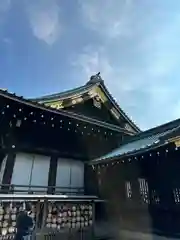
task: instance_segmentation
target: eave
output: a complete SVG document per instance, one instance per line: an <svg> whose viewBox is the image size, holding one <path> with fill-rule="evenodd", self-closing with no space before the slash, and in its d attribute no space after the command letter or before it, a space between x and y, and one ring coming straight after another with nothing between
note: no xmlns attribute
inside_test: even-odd
<svg viewBox="0 0 180 240"><path fill-rule="evenodd" d="M90 84L88 87L85 83L85 85L69 90L53 94L47 95L41 97L35 98L31 98L29 99L30 101L43 103L44 102L50 102L56 100L56 99L61 100L68 99L72 97L78 96L89 91L94 85L95 84Z"/></svg>
<svg viewBox="0 0 180 240"><path fill-rule="evenodd" d="M52 113L57 115L61 115L67 117L78 120L79 121L84 122L104 128L117 132L124 133L128 135L132 135L132 132L129 131L125 129L112 124L107 123L102 121L79 114L75 113L60 109L54 109L50 107L48 107L42 104L33 102L22 97L17 96L14 94L10 93L6 91L0 90L0 96L10 100L16 101L18 103L24 104L31 107L38 109L39 109L48 113Z"/></svg>
<svg viewBox="0 0 180 240"><path fill-rule="evenodd" d="M91 164L97 164L105 162L113 161L113 160L125 158L139 154L141 154L168 144L171 143L180 144L180 119L178 119L178 120L170 122L161 126L148 130L130 138L129 141L125 142L119 147L111 152L97 159L91 161Z"/></svg>
<svg viewBox="0 0 180 240"><path fill-rule="evenodd" d="M102 79L99 75L94 75L96 76L92 76L92 79L82 86L74 89L59 93L45 96L43 97L32 99L28 99L34 102L44 103L45 104L51 106L53 106L53 102L59 101L59 103L58 108L63 109L67 108L74 105L84 102L89 99L94 97L94 94L98 94L98 95L103 103L103 96L105 96L112 107L109 110L113 116L117 121L117 123L121 121L121 120L116 118L113 114L114 109L118 114L120 116L126 121L132 129L132 132L137 133L141 132L141 130L137 127L135 123L129 119L129 118L116 102L106 87L103 80Z"/></svg>
<svg viewBox="0 0 180 240"><path fill-rule="evenodd" d="M127 115L122 109L112 96L108 90L103 82L102 83L101 81L100 86L106 94L106 95L112 104L119 113L120 115L124 117L125 120L129 123L132 128L136 130L136 133L140 133L141 131L139 127L131 120L130 119Z"/></svg>

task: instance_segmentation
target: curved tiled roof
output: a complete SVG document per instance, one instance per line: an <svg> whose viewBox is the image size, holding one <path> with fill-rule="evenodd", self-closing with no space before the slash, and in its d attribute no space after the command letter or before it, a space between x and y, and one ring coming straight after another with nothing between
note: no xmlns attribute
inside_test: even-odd
<svg viewBox="0 0 180 240"><path fill-rule="evenodd" d="M34 101L40 102L52 100L57 98L61 99L66 98L68 98L73 95L79 94L85 92L86 92L94 86L94 84L93 86L92 84L88 86L86 85L81 86L73 89L58 93L42 96L43 97L29 99L29 100Z"/></svg>
<svg viewBox="0 0 180 240"><path fill-rule="evenodd" d="M52 99L59 98L61 99L70 97L70 96L86 92L90 90L94 85L97 85L103 82L98 72L98 74L91 76L90 80L84 85L79 87L68 90L58 93L47 95L37 98L30 99L28 100L41 101L47 101Z"/></svg>
<svg viewBox="0 0 180 240"><path fill-rule="evenodd" d="M50 101L57 98L60 100L65 98L69 98L69 97L87 92L93 87L96 85L101 87L102 91L103 90L107 97L111 102L114 106L115 108L133 128L134 130L135 128L136 132L141 132L140 128L134 123L120 107L108 90L105 85L104 82L100 76L100 73L98 73L90 78L90 79L85 85L69 90L59 93L49 95L40 97L38 98L30 99L28 100L39 102Z"/></svg>
<svg viewBox="0 0 180 240"><path fill-rule="evenodd" d="M60 109L53 109L50 107L43 105L45 104L40 103L36 103L31 101L27 99L25 99L21 96L16 96L16 94L10 93L6 90L1 90L0 88L0 96L16 101L20 103L28 105L35 108L40 109L47 112L56 114L71 118L75 119L82 122L87 122L91 124L95 125L109 129L113 131L127 133L125 134L131 135L132 133L125 129L115 125L111 124L92 118L79 114Z"/></svg>
<svg viewBox="0 0 180 240"><path fill-rule="evenodd" d="M125 118L131 125L133 125L134 128L139 132L141 132L140 128L134 123L122 109L110 93L104 84L103 83L101 84L107 94L110 98L110 99L114 104L114 105Z"/></svg>
<svg viewBox="0 0 180 240"><path fill-rule="evenodd" d="M123 157L129 155L134 154L140 151L144 151L150 148L161 145L166 143L169 135L175 133L180 130L180 119L174 121L167 123L166 126L169 125L169 128L163 128L165 125L159 126L141 133L133 137L127 142L123 144L119 147L111 152L99 158L92 161L92 163L100 163L101 161L108 160L112 160L117 157ZM175 121L176 121L177 125L175 127L174 124Z"/></svg>

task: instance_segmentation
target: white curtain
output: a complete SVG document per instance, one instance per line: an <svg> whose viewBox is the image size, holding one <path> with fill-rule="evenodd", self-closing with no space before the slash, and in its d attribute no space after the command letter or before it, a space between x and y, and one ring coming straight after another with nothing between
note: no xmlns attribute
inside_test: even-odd
<svg viewBox="0 0 180 240"><path fill-rule="evenodd" d="M16 156L15 163L12 176L11 184L17 185L38 186L48 186L48 181L50 162L50 157L46 156L29 154L22 153L18 153ZM71 160L59 158L57 166L56 185L56 192L68 192L72 188L84 188L84 166L83 162ZM38 191L42 190L46 192L46 188L29 187L33 191ZM19 190L24 189L21 187L17 187L14 189ZM27 190L27 187L23 188ZM74 192L74 190L71 191Z"/></svg>
<svg viewBox="0 0 180 240"><path fill-rule="evenodd" d="M84 165L82 162L78 161L71 160L67 159L63 159L59 158L58 161L57 170L56 183L57 189L56 187L56 192L70 192L68 191L72 188L83 188L84 186ZM74 189L72 189L72 192L74 192Z"/></svg>
<svg viewBox="0 0 180 240"><path fill-rule="evenodd" d="M29 185L30 183L31 174L32 170L33 160L33 155L29 154L19 153L15 155L17 156L16 157L13 172L11 182L11 184L18 185ZM15 190L23 190L27 189L27 187L21 188L23 187L15 187Z"/></svg>
<svg viewBox="0 0 180 240"><path fill-rule="evenodd" d="M25 185L44 186L48 186L48 178L50 162L50 157L48 157L40 155L27 154L23 153L17 153L16 156L15 163L12 176L11 183L11 184L18 185ZM43 188L30 188L32 191L41 189L46 191L46 188L42 189ZM15 187L16 190L20 190L27 189L27 187L21 188L23 187Z"/></svg>
<svg viewBox="0 0 180 240"><path fill-rule="evenodd" d="M71 187L74 188L83 188L84 186L84 164L82 162L78 161L73 161L71 164Z"/></svg>
<svg viewBox="0 0 180 240"><path fill-rule="evenodd" d="M49 166L50 168L50 158L49 156L35 155L34 154L34 159L33 164L31 177L30 182L32 186L48 186ZM47 190L47 188L32 188L34 187L30 188L35 191L36 190L42 190L46 192Z"/></svg>
<svg viewBox="0 0 180 240"><path fill-rule="evenodd" d="M70 187L70 182L71 166L71 161L67 161L69 160L59 158L58 161L57 167L56 184L57 187L56 191L59 192L59 191L62 192L67 191ZM61 187L62 188L57 188L59 187Z"/></svg>

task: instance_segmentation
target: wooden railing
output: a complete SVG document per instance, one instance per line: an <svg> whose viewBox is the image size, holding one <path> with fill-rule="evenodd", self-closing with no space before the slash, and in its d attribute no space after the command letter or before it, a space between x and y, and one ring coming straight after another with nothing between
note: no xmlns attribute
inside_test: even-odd
<svg viewBox="0 0 180 240"><path fill-rule="evenodd" d="M35 232L30 236L23 240L60 240L58 239L67 240L82 240L105 239L109 239L103 236L103 238L100 237L101 233L95 234L94 225L95 221L93 215L93 226L88 226L87 228L71 229L63 231L57 231L53 229L45 227L45 216L47 216L47 205L48 203L46 198L44 201L39 201L39 195L49 195L46 193L50 193L51 198L56 194L55 198L59 194L63 194L72 195L79 200L79 197L84 199L84 202L88 201L89 196L84 196L84 188L67 188L56 186L42 186L16 185L0 184L0 198L8 198L8 194L12 198L12 195L16 194L16 197L26 195L26 198L33 197L33 201L32 199L28 200L37 202L38 213L36 213L36 223ZM14 235L9 234L4 236L0 235L0 240L14 239ZM93 200L89 200L93 205ZM101 232L105 231L103 228ZM8 199L10 201L13 199ZM18 198L15 200L18 201ZM76 200L74 204L76 204ZM94 209L93 212L94 215ZM37 200L36 198L37 195Z"/></svg>
<svg viewBox="0 0 180 240"><path fill-rule="evenodd" d="M100 239L94 235L92 229L87 229L81 230L83 229L76 231L78 230L60 231L52 231L47 232L45 231L31 233L33 234L31 235L26 236L22 239L27 240L60 240L58 239L65 240L89 240ZM3 240L14 240L15 236L16 235L7 235L5 236L0 236L0 239Z"/></svg>
<svg viewBox="0 0 180 240"><path fill-rule="evenodd" d="M101 229L101 232L97 231L96 231L94 227L75 230L69 229L70 230L53 231L45 229L38 231L40 230L35 231L30 235L24 238L24 240L69 240L110 240L114 239L114 235L110 232L108 227L106 226L108 228L104 229ZM1 235L0 234L0 239L3 240L14 240L14 234L10 234L5 236Z"/></svg>
<svg viewBox="0 0 180 240"><path fill-rule="evenodd" d="M58 194L79 195L83 195L84 193L84 188L76 187L69 187L53 186L29 185L22 185L4 184L0 184L0 193L5 193L9 194L16 193L37 194Z"/></svg>

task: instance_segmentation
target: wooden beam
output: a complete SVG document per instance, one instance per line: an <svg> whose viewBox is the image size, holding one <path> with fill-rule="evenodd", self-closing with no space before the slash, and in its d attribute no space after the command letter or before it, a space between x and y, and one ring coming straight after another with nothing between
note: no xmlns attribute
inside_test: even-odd
<svg viewBox="0 0 180 240"><path fill-rule="evenodd" d="M49 172L48 181L48 186L55 186L56 184L57 167L57 165L58 157L54 155L54 156L51 157L50 162ZM48 194L53 194L55 190L56 189L50 188L52 189L48 188Z"/></svg>

